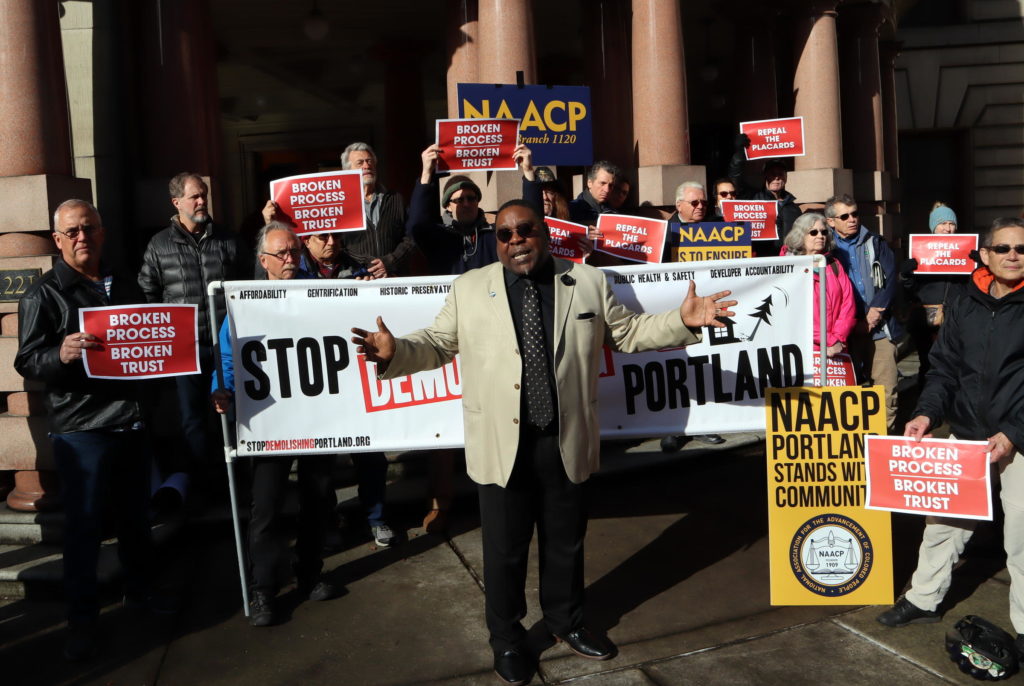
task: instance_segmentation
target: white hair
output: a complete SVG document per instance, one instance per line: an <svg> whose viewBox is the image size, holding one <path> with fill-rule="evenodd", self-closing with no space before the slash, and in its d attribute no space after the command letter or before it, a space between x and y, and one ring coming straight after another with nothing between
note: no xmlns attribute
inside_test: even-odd
<svg viewBox="0 0 1024 686"><path fill-rule="evenodd" d="M58 205L53 214L53 230L58 231L59 214L66 209L77 207L84 207L93 213L97 219L99 225L102 226L102 219L99 212L93 204L85 200L79 199L68 199Z"/></svg>
<svg viewBox="0 0 1024 686"><path fill-rule="evenodd" d="M364 151L368 152L373 160L375 165L377 164L377 157L375 152L371 146L364 142L354 142L347 146L341 154L340 159L343 169L351 169L349 158L351 153L357 151Z"/></svg>
<svg viewBox="0 0 1024 686"><path fill-rule="evenodd" d="M706 190L703 184L695 181L685 181L676 188L675 197L676 203L684 199L685 190L689 188L694 188L700 190L706 194Z"/></svg>

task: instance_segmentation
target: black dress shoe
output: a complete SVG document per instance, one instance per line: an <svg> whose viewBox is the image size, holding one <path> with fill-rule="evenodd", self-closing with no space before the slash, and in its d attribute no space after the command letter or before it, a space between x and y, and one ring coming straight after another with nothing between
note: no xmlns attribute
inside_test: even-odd
<svg viewBox="0 0 1024 686"><path fill-rule="evenodd" d="M660 445L662 452L669 453L678 451L682 446L686 437L678 436L665 436L660 440Z"/></svg>
<svg viewBox="0 0 1024 686"><path fill-rule="evenodd" d="M526 684L530 681L532 674L531 664L525 652L520 649L514 648L495 654L494 662L494 670L496 674L504 683L516 686Z"/></svg>
<svg viewBox="0 0 1024 686"><path fill-rule="evenodd" d="M563 642L574 652L581 657L597 660L607 660L614 656L616 650L614 645L609 640L596 636L583 626L569 633L555 638Z"/></svg>
<svg viewBox="0 0 1024 686"><path fill-rule="evenodd" d="M274 605L274 596L266 591L258 590L254 590L250 602L250 624L254 627L264 627L273 625L277 619L275 614Z"/></svg>

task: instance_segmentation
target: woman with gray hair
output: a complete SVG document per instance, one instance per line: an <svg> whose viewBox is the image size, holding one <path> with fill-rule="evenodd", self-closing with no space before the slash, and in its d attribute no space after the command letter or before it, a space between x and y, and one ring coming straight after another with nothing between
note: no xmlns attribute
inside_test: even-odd
<svg viewBox="0 0 1024 686"><path fill-rule="evenodd" d="M826 256L826 286L825 290L826 304L826 331L827 355L831 357L845 351L847 338L855 324L855 306L851 284L843 268L831 253L833 247L831 233L826 225L825 218L822 214L812 212L803 214L795 220L792 228L786 236L780 255L807 255L820 254ZM820 335L819 312L819 275L815 271L813 297L813 338L815 349L819 348Z"/></svg>

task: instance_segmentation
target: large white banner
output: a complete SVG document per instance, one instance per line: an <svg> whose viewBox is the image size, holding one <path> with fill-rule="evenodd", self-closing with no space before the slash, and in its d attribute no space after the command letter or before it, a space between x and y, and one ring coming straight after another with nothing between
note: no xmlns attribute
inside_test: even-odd
<svg viewBox="0 0 1024 686"><path fill-rule="evenodd" d="M227 282L223 285L232 324L239 455L325 453L458 447L462 445L461 382L457 360L441 369L386 381L377 380L374 365L355 353L350 332L352 325L373 330L379 314L396 336L428 326L442 306L454 276L378 280L367 282L344 280ZM729 289L739 303L723 328L705 329L703 342L689 347L629 355L605 352L599 384L602 437L611 438L764 430L763 398L767 387L800 386L812 378L812 257L780 257L721 262L626 266L604 269L620 302L639 312L658 312L678 307L692 279L701 295Z"/></svg>

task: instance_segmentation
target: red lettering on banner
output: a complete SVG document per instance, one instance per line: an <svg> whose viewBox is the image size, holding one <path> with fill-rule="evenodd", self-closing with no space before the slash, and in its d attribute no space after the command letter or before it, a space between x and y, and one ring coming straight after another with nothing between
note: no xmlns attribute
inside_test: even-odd
<svg viewBox="0 0 1024 686"><path fill-rule="evenodd" d="M461 377L457 362L458 358L438 369L421 372L414 375L385 380L378 379L376 375L376 364L366 360L365 356L358 356L358 366L366 412L374 412L399 409L406 407L461 399Z"/></svg>

